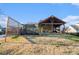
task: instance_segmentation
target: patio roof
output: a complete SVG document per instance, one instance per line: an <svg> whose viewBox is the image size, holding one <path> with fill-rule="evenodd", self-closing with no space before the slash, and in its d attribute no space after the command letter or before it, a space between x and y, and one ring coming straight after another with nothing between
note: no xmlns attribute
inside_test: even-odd
<svg viewBox="0 0 79 59"><path fill-rule="evenodd" d="M54 16L51 16L39 22L39 24L40 24L44 23L42 24L46 23L47 25L47 23L51 24L49 23L58 24L63 24L67 23L62 20Z"/></svg>

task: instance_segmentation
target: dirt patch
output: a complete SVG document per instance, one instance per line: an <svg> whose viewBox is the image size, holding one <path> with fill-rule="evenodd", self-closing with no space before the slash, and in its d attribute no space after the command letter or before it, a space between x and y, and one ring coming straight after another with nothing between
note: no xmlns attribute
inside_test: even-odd
<svg viewBox="0 0 79 59"><path fill-rule="evenodd" d="M62 54L67 55L71 55L76 54L74 55L79 55L79 46L74 46L74 44L78 44L76 42L69 40L63 39L63 38L49 37L34 37L33 36L32 41L36 42L36 44L32 44L29 40L21 36L17 37L16 39L16 37L12 38L13 37L7 37L7 42L5 43L1 43L0 46L0 54L3 55L9 55L7 54L12 55L64 55ZM3 40L1 41L0 39L0 42L5 41Z"/></svg>
<svg viewBox="0 0 79 59"><path fill-rule="evenodd" d="M74 55L78 54L79 54L78 50L79 52L79 47L71 46L61 46L51 45L47 45L33 44L14 44L10 45L8 42L8 44L0 45L0 54L8 55L6 54L15 55L64 55L62 54L67 55L71 55L76 54Z"/></svg>
<svg viewBox="0 0 79 59"><path fill-rule="evenodd" d="M28 41L29 40L23 37L24 36L20 36L16 38L11 37L7 37L6 40L7 43L28 43L28 44L32 42ZM5 43L5 38L0 38L0 42L2 43Z"/></svg>

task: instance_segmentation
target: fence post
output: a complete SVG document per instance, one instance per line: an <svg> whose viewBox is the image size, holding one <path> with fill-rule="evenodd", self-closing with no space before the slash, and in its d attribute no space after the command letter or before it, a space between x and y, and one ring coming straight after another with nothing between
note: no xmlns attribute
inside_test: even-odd
<svg viewBox="0 0 79 59"><path fill-rule="evenodd" d="M7 15L6 25L5 36L5 43L7 39L7 37L8 27L9 21L9 17Z"/></svg>

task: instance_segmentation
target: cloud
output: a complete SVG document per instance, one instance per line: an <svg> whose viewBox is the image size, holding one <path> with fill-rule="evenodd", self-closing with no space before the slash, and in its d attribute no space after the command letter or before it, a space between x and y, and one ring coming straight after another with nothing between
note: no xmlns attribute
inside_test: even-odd
<svg viewBox="0 0 79 59"><path fill-rule="evenodd" d="M67 25L71 25L74 24L79 23L79 16L68 16L63 19L66 23L67 21Z"/></svg>
<svg viewBox="0 0 79 59"><path fill-rule="evenodd" d="M79 16L68 16L63 19L63 20L67 22L72 21L78 21L79 20Z"/></svg>
<svg viewBox="0 0 79 59"><path fill-rule="evenodd" d="M79 3L72 3L72 5L77 6L79 7Z"/></svg>

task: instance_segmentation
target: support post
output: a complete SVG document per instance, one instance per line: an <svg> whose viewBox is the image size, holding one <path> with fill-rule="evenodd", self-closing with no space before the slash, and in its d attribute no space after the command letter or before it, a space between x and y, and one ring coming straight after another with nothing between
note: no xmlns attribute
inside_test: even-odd
<svg viewBox="0 0 79 59"><path fill-rule="evenodd" d="M65 33L65 24L63 24L64 28L63 29L63 33Z"/></svg>
<svg viewBox="0 0 79 59"><path fill-rule="evenodd" d="M51 21L51 30L53 33L54 29L54 25L53 27L54 23L54 19L52 20Z"/></svg>
<svg viewBox="0 0 79 59"><path fill-rule="evenodd" d="M59 25L59 32L61 35L61 27Z"/></svg>
<svg viewBox="0 0 79 59"><path fill-rule="evenodd" d="M9 21L9 17L7 17L6 24L5 36L5 43L7 39L8 31Z"/></svg>
<svg viewBox="0 0 79 59"><path fill-rule="evenodd" d="M41 34L43 31L43 27L41 27Z"/></svg>
<svg viewBox="0 0 79 59"><path fill-rule="evenodd" d="M51 25L51 31L52 33L54 29L53 26L53 22Z"/></svg>

